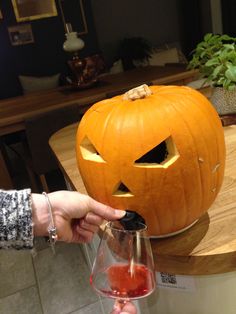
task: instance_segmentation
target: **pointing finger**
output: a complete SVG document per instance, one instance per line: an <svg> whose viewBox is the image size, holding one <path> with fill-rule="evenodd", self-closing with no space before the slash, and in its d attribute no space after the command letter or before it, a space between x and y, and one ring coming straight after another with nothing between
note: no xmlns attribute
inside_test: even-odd
<svg viewBox="0 0 236 314"><path fill-rule="evenodd" d="M107 205L105 205L91 198L90 198L89 202L89 206L92 212L102 217L107 220L116 220L121 218L127 213L123 210L115 209Z"/></svg>

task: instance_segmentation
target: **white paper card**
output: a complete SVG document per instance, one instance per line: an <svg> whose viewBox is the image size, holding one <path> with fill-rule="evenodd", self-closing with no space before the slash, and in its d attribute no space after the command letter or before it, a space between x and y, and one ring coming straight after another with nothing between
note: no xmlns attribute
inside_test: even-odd
<svg viewBox="0 0 236 314"><path fill-rule="evenodd" d="M157 279L157 287L159 288L172 289L184 291L188 292L192 292L196 290L195 281L194 277L190 276L179 275L171 274L163 272L158 272L156 273Z"/></svg>

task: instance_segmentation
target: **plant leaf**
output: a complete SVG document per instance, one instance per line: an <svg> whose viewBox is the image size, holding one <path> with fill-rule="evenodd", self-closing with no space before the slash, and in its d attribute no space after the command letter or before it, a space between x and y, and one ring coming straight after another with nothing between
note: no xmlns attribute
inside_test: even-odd
<svg viewBox="0 0 236 314"><path fill-rule="evenodd" d="M235 82L236 82L236 66L232 65L229 65L227 70L225 71L225 75L227 79L232 81Z"/></svg>
<svg viewBox="0 0 236 314"><path fill-rule="evenodd" d="M192 53L192 58L189 63L188 68L190 69L194 68L198 68L200 73L204 76L207 80L212 81L213 85L222 86L226 89L232 89L236 84L236 37L231 37L226 34L222 35L219 35L211 33L207 33L204 37L202 41L198 43L196 47Z"/></svg>
<svg viewBox="0 0 236 314"><path fill-rule="evenodd" d="M218 58L213 58L209 60L205 63L206 64L204 65L209 67L214 65L218 65L219 63L219 62Z"/></svg>

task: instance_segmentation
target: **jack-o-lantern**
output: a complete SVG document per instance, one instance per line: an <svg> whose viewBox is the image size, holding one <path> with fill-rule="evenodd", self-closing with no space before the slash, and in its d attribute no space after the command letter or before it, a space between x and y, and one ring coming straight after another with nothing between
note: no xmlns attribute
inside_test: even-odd
<svg viewBox="0 0 236 314"><path fill-rule="evenodd" d="M77 159L80 172L89 195L101 202L117 208L134 210L141 214L146 220L150 236L160 236L174 234L186 229L199 219L209 208L215 199L223 180L225 161L225 147L223 129L217 113L207 98L197 91L185 86L142 86L125 94L101 101L92 106L84 115L79 126L77 134Z"/></svg>

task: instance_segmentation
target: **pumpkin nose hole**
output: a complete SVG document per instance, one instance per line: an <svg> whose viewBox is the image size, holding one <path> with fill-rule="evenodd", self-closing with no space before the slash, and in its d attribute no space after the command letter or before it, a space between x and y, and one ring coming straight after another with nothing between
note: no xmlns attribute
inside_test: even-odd
<svg viewBox="0 0 236 314"><path fill-rule="evenodd" d="M163 141L143 155L138 159L135 162L135 166L140 167L162 167L166 168L171 164L178 159L179 155L179 154L172 138L173 137L168 137L167 139Z"/></svg>
<svg viewBox="0 0 236 314"><path fill-rule="evenodd" d="M117 197L128 196L133 196L133 195L126 185L122 182L119 182L119 183L116 187L113 193L113 196L119 196Z"/></svg>

